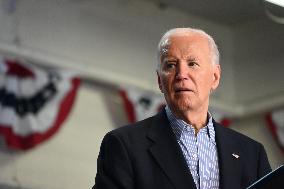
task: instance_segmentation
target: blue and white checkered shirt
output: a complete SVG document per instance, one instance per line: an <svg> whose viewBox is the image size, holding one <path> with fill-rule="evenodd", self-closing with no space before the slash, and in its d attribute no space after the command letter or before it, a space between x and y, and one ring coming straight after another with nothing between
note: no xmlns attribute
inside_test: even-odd
<svg viewBox="0 0 284 189"><path fill-rule="evenodd" d="M218 162L217 149L215 139L215 132L212 120L212 116L209 114L208 122L206 126L199 130L196 136L194 127L180 119L177 119L172 113L168 106L166 108L166 113L173 131L176 136L178 143L181 148L189 169L196 185L197 189L219 189L219 169Z"/></svg>

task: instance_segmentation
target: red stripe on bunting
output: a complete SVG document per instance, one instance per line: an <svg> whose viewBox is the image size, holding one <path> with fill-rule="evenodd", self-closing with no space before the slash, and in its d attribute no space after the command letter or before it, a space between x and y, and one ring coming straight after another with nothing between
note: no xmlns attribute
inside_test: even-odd
<svg viewBox="0 0 284 189"><path fill-rule="evenodd" d="M126 91L122 90L119 91L121 97L122 97L125 109L127 113L128 120L131 124L132 123L136 122L136 118L134 110L134 106L133 104L128 98Z"/></svg>
<svg viewBox="0 0 284 189"><path fill-rule="evenodd" d="M18 61L12 60L5 60L4 62L7 66L7 75L13 75L19 78L34 78L35 76L33 72L33 71L22 65L17 62Z"/></svg>
<svg viewBox="0 0 284 189"><path fill-rule="evenodd" d="M227 118L223 118L220 122L220 124L224 126L225 127L229 127L231 125L232 121L231 119Z"/></svg>
<svg viewBox="0 0 284 189"><path fill-rule="evenodd" d="M19 136L13 132L10 126L8 126L0 125L0 132L4 137L7 145L12 148L16 149L27 150L37 145L46 140L56 133L57 130L61 127L63 122L65 121L68 116L70 112L74 102L77 94L77 90L80 84L80 80L79 78L76 78L72 79L72 87L71 89L66 95L62 101L59 107L59 112L56 118L52 127L45 132L43 133L34 133L25 137Z"/></svg>
<svg viewBox="0 0 284 189"><path fill-rule="evenodd" d="M278 146L279 146L283 153L284 153L284 148L282 144L280 142L279 138L277 134L277 127L274 122L272 118L272 117L271 113L269 113L265 115L265 120L266 118L267 125L270 130L272 135L276 141Z"/></svg>

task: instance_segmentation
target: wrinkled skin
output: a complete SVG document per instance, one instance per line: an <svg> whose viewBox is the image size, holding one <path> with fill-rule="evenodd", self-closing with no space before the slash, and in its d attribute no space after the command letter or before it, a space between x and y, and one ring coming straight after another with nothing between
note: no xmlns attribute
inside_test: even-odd
<svg viewBox="0 0 284 189"><path fill-rule="evenodd" d="M194 121L189 121L189 115L198 115L202 121L200 122L205 122L208 109L210 93L218 87L221 73L220 65L212 62L212 53L209 44L208 39L202 35L197 33L186 33L182 32L171 35L166 46L162 51L160 59L161 61L157 72L159 87L164 95L168 105L176 116L184 120L189 123Z"/></svg>

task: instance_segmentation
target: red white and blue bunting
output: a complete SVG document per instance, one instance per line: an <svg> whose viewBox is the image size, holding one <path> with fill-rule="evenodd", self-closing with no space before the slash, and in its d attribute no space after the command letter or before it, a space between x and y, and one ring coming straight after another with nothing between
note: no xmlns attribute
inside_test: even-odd
<svg viewBox="0 0 284 189"><path fill-rule="evenodd" d="M46 69L27 63L21 63L17 61L1 58L0 63L0 137L3 136L7 146L16 149L29 149L41 143L57 132L68 115L72 107L80 81L73 72L57 69Z"/></svg>
<svg viewBox="0 0 284 189"><path fill-rule="evenodd" d="M128 120L131 123L142 120L148 117L152 116L161 110L165 105L165 101L163 97L161 95L155 94L152 92L147 91L136 88L127 87L129 88L120 89L120 94L123 100L125 109L127 114Z"/></svg>

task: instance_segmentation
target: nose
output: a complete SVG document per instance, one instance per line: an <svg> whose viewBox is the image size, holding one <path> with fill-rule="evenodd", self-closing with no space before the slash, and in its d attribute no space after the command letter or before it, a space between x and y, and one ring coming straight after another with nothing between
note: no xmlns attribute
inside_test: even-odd
<svg viewBox="0 0 284 189"><path fill-rule="evenodd" d="M188 64L184 63L181 62L181 63L177 65L176 71L176 75L175 76L177 80L187 80L188 78L188 67L186 65Z"/></svg>

